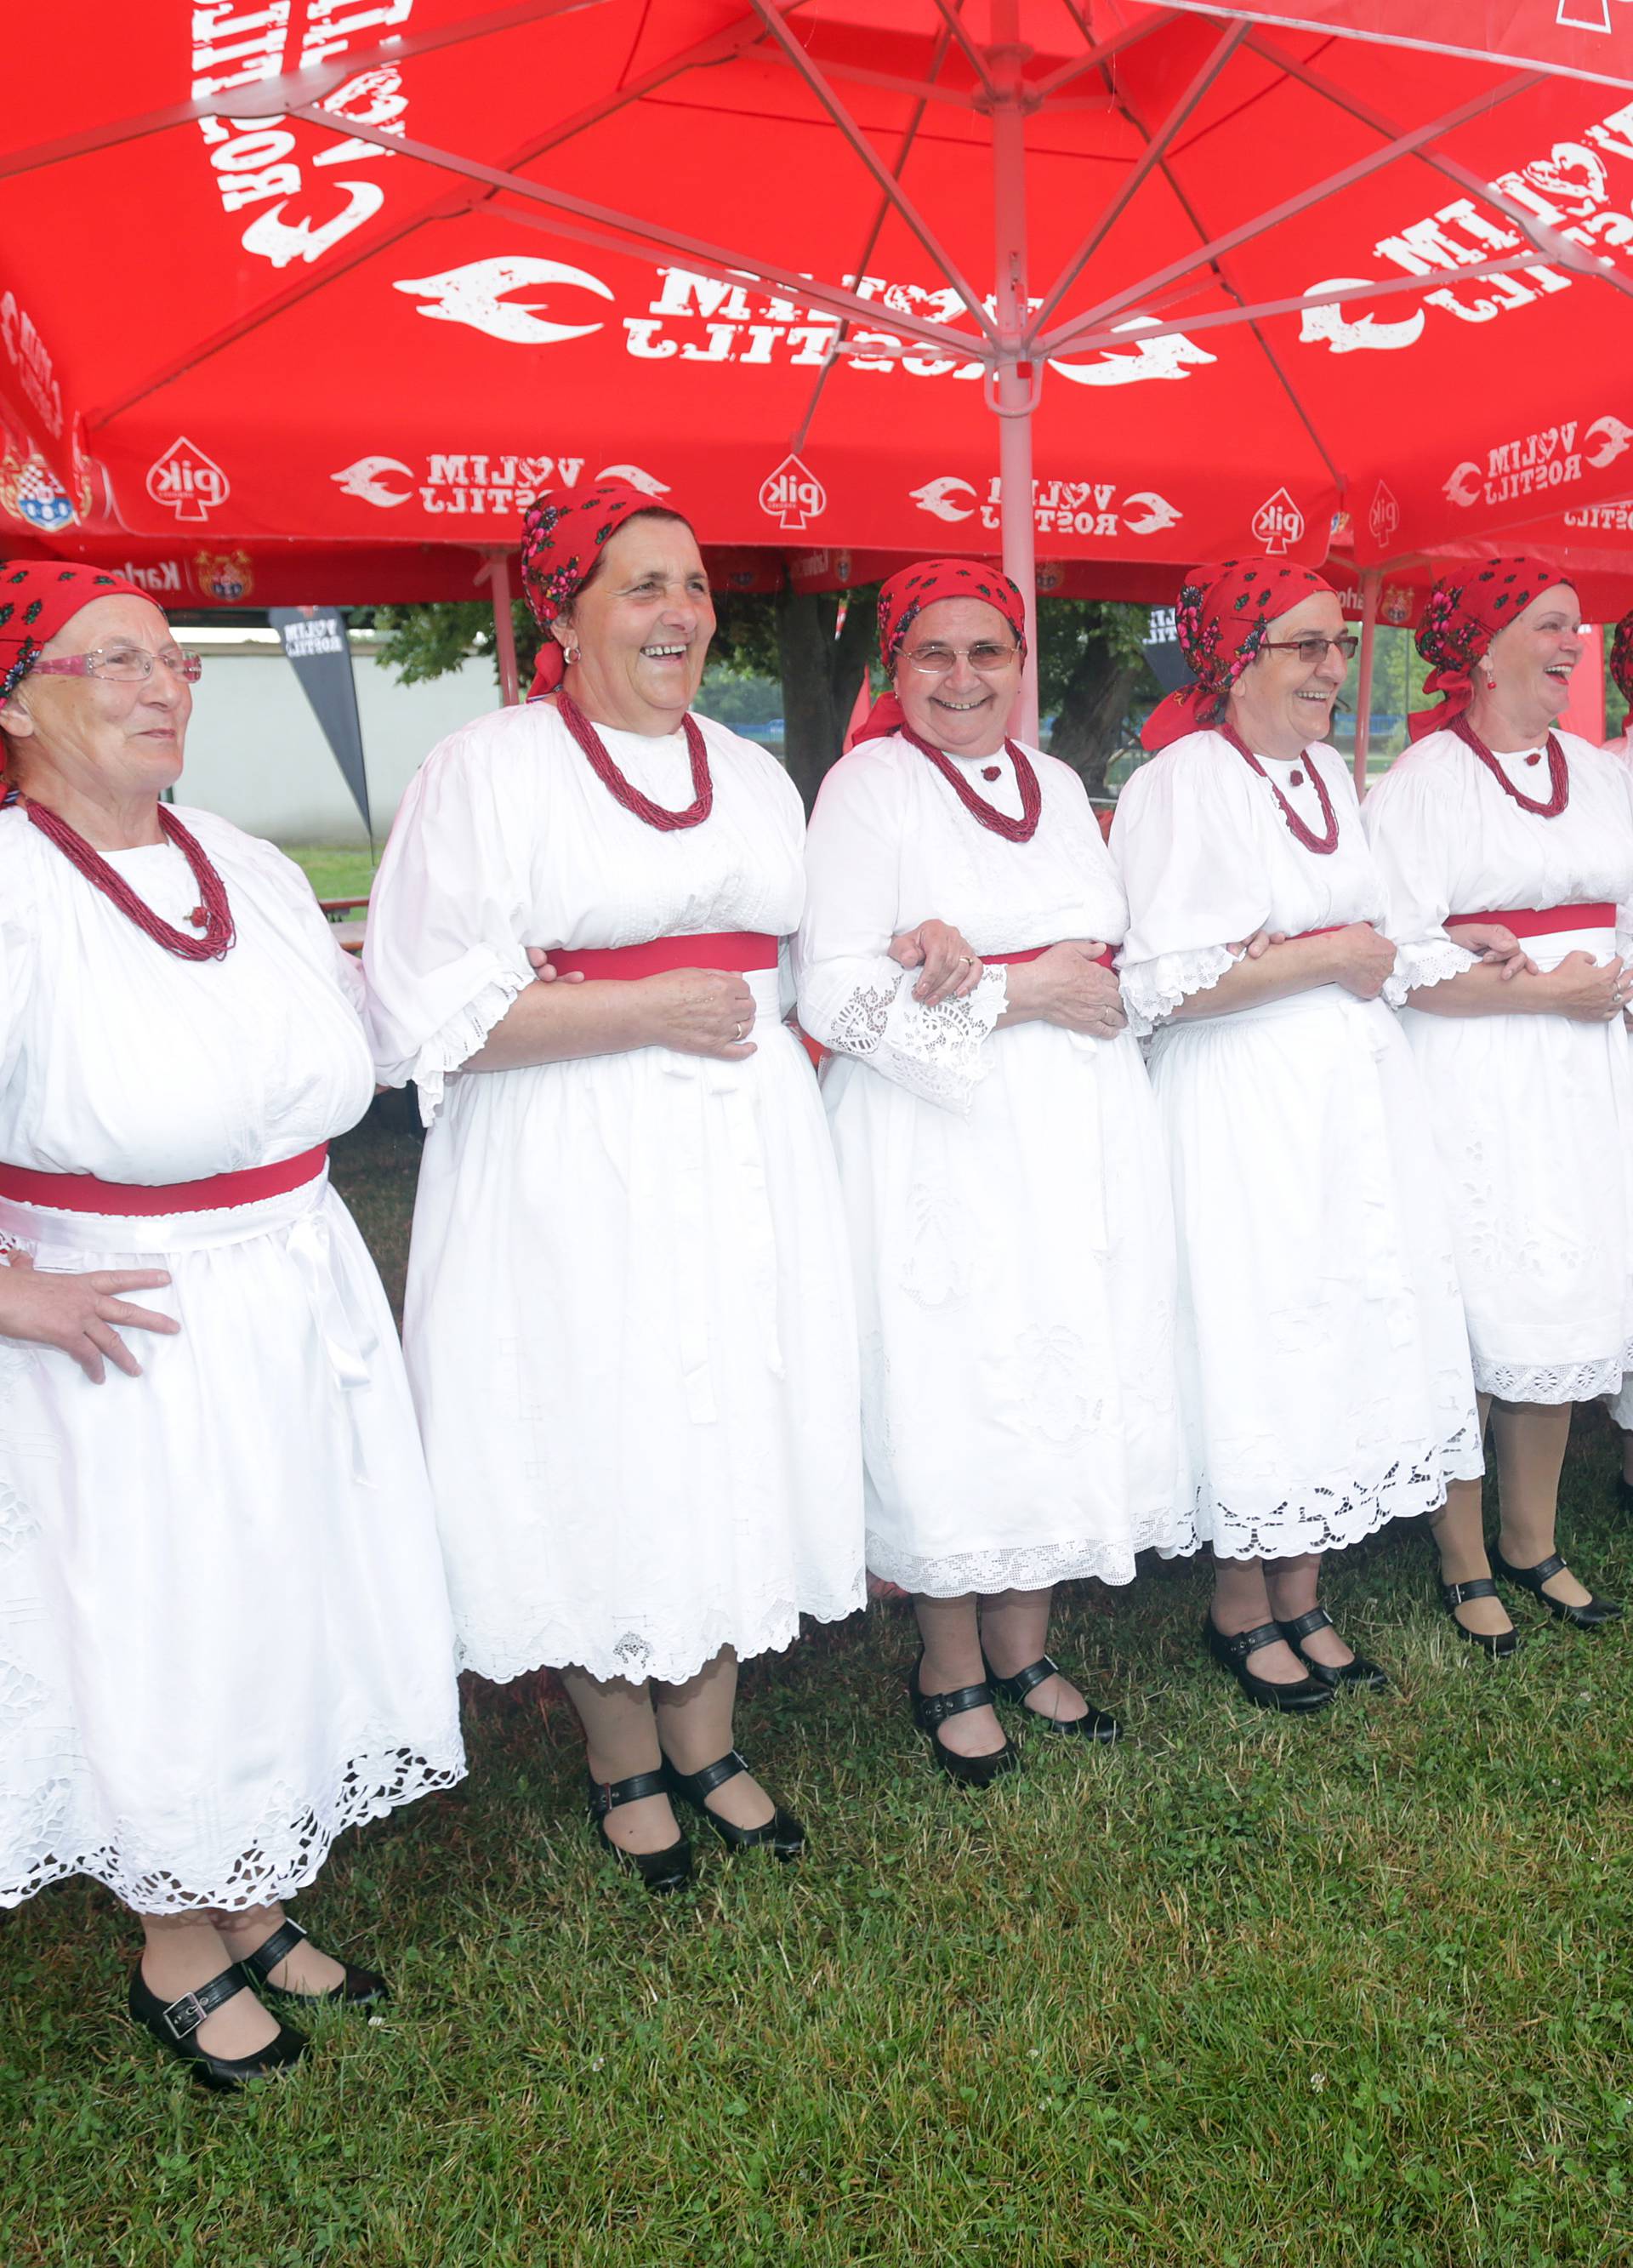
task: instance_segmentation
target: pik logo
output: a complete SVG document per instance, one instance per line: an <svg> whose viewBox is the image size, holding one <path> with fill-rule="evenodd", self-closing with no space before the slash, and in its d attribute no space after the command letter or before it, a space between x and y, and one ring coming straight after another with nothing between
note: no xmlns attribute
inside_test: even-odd
<svg viewBox="0 0 1633 2268"><path fill-rule="evenodd" d="M228 477L217 464L184 436L180 436L149 468L145 482L146 492L156 504L175 512L179 523L205 523L210 512L222 506L231 491Z"/></svg>
<svg viewBox="0 0 1633 2268"><path fill-rule="evenodd" d="M248 597L254 587L253 566L249 556L241 549L218 555L201 550L193 560L194 574L201 592L224 604L237 604Z"/></svg>
<svg viewBox="0 0 1633 2268"><path fill-rule="evenodd" d="M1268 554L1275 555L1287 551L1303 537L1306 528L1305 516L1284 485L1261 505L1251 522L1251 531Z"/></svg>
<svg viewBox="0 0 1633 2268"><path fill-rule="evenodd" d="M483 259L421 279L398 279L393 288L430 300L416 311L427 319L462 324L497 340L525 346L554 343L590 335L602 328L600 321L574 324L548 320L541 304L511 299L510 293L551 285L574 286L609 301L615 295L600 279L576 267L533 254Z"/></svg>
<svg viewBox="0 0 1633 2268"><path fill-rule="evenodd" d="M759 506L768 516L776 519L785 533L802 532L811 520L820 517L827 508L828 497L820 481L791 453L766 480L759 492Z"/></svg>
<svg viewBox="0 0 1633 2268"><path fill-rule="evenodd" d="M1556 28L1609 34L1613 28L1611 15L1612 0L1558 0L1556 14Z"/></svg>
<svg viewBox="0 0 1633 2268"><path fill-rule="evenodd" d="M1374 541L1380 547L1385 546L1394 538L1400 526L1401 513L1398 501L1385 482L1380 479L1376 486L1368 517L1368 524Z"/></svg>

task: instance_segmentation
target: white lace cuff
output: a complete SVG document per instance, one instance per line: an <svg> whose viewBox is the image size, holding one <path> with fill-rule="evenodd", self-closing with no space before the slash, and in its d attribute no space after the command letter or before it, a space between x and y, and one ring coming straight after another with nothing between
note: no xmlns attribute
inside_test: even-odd
<svg viewBox="0 0 1633 2268"><path fill-rule="evenodd" d="M960 1113L968 1112L975 1087L991 1067L987 1042L1007 1004L1007 970L987 968L969 995L927 1006L913 999L914 971L899 971L893 988L864 986L851 994L834 1019L830 1044L835 1051L855 1056L922 1099Z"/></svg>
<svg viewBox="0 0 1633 2268"><path fill-rule="evenodd" d="M1384 985L1382 997L1388 1006L1398 1009L1407 1005L1409 993L1455 976L1475 964L1475 955L1445 937L1408 945L1397 945L1395 966Z"/></svg>
<svg viewBox="0 0 1633 2268"><path fill-rule="evenodd" d="M534 979L531 967L525 963L520 969L501 968L474 996L421 1046L410 1074L417 1088L422 1124L430 1127L444 1098L445 1082L483 1045L489 1033L505 1015L518 996Z"/></svg>
<svg viewBox="0 0 1633 2268"><path fill-rule="evenodd" d="M1144 1039L1189 995L1214 987L1240 956L1223 944L1163 954L1120 969L1120 981L1124 1004L1134 1035Z"/></svg>

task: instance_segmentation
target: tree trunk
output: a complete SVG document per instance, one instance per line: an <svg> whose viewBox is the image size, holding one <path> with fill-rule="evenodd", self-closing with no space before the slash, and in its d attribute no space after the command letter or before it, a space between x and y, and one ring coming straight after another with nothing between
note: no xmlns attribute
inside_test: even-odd
<svg viewBox="0 0 1633 2268"><path fill-rule="evenodd" d="M1091 797L1105 797L1107 766L1117 750L1119 731L1144 668L1139 659L1114 660L1093 642L1086 644L1071 673L1051 733L1049 752L1078 770Z"/></svg>
<svg viewBox="0 0 1633 2268"><path fill-rule="evenodd" d="M865 603L851 603L836 637L838 602L835 595L783 591L776 600L779 658L783 707L784 763L810 811L824 775L841 753L844 734L865 672L872 633L872 608Z"/></svg>

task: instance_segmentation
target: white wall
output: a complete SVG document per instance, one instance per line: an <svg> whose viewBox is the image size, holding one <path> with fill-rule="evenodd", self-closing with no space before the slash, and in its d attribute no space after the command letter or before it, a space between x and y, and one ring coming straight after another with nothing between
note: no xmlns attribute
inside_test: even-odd
<svg viewBox="0 0 1633 2268"><path fill-rule="evenodd" d="M284 843L367 847L364 824L293 671L275 644L265 651L214 650L203 637L184 631L180 641L205 654L176 800L218 813L250 832ZM500 703L491 660L472 658L458 672L424 684L404 685L370 656L354 650L354 664L367 777L377 843L383 843L401 796L425 755L447 733Z"/></svg>

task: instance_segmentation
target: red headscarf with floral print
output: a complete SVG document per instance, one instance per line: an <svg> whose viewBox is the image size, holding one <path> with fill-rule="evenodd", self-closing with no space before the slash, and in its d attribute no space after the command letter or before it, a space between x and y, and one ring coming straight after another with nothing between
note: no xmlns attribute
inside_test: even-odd
<svg viewBox="0 0 1633 2268"><path fill-rule="evenodd" d="M966 561L943 559L918 563L888 578L881 587L878 606L880 656L886 669L893 671L900 649L915 621L925 608L943 600L965 597L977 599L997 608L1011 630L1024 659L1026 649L1025 600L1018 585L1000 570ZM901 729L905 715L894 690L887 689L875 701L856 738L857 741L892 735Z"/></svg>
<svg viewBox="0 0 1633 2268"><path fill-rule="evenodd" d="M1614 681L1629 704L1633 706L1633 609L1620 620L1615 628L1609 659L1609 666Z"/></svg>
<svg viewBox="0 0 1633 2268"><path fill-rule="evenodd" d="M1140 735L1145 747L1154 752L1190 733L1215 726L1224 715L1229 691L1258 653L1273 622L1315 593L1332 593L1332 586L1312 570L1263 556L1193 568L1181 587L1177 612L1178 643L1195 681L1166 696L1146 720Z"/></svg>
<svg viewBox="0 0 1633 2268"><path fill-rule="evenodd" d="M107 596L130 594L155 603L151 594L123 576L109 571L55 561L12 561L0 562L0 701L6 699L31 668L47 643L85 606Z"/></svg>
<svg viewBox="0 0 1633 2268"><path fill-rule="evenodd" d="M1547 589L1570 585L1570 577L1532 555L1514 555L1463 565L1438 579L1426 601L1416 639L1419 655L1434 665L1424 690L1441 696L1437 706L1411 715L1408 732L1413 740L1454 724L1468 707L1472 688L1472 670L1498 635Z"/></svg>
<svg viewBox="0 0 1633 2268"><path fill-rule="evenodd" d="M642 512L660 512L677 519L685 517L651 495L622 480L603 480L583 490L558 490L542 492L525 512L520 562L524 590L531 613L547 633L539 649L529 696L535 698L555 690L564 676L563 650L548 629L593 571L604 545L625 521Z"/></svg>

